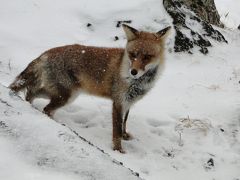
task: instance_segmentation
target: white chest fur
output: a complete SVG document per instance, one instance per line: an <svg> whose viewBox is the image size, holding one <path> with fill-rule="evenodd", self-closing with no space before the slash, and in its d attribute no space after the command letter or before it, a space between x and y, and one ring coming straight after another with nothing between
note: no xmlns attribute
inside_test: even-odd
<svg viewBox="0 0 240 180"><path fill-rule="evenodd" d="M144 74L144 75L137 79L133 79L129 82L129 86L127 90L123 95L123 103L124 109L127 109L133 104L144 96L153 86L157 78L158 71L158 67L153 68L155 69L151 69Z"/></svg>

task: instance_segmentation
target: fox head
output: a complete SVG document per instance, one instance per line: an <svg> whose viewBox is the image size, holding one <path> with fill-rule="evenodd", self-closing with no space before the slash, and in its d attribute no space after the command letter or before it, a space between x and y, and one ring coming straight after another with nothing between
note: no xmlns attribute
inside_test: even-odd
<svg viewBox="0 0 240 180"><path fill-rule="evenodd" d="M123 24L123 28L125 32L127 39L127 43L125 53L125 61L127 61L124 68L125 68L125 76L130 77L134 79L137 79L151 69L152 69L163 64L163 60L164 48L165 39L171 27L170 26L159 31L160 32L152 33L141 31L139 31L127 25Z"/></svg>

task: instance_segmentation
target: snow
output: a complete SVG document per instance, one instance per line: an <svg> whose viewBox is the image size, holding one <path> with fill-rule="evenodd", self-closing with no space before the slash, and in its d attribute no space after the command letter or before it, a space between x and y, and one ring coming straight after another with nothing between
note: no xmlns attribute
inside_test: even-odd
<svg viewBox="0 0 240 180"><path fill-rule="evenodd" d="M1 148L1 164L0 179L19 179L19 175L23 179L54 179L79 179L80 176L83 179L121 179L126 178L133 179L137 179L130 170L120 165L118 161L112 158L107 154L100 151L96 147L92 146L85 142L69 129L61 125L50 119L45 115L35 109L31 108L30 104L26 103L16 96L9 96L9 90L2 86L0 86L1 116L0 126ZM17 172L12 174L13 170Z"/></svg>
<svg viewBox="0 0 240 180"><path fill-rule="evenodd" d="M216 5L221 16L229 12L228 18L222 19L227 28L220 30L225 36L229 43L217 43L211 39L212 46L208 55L203 55L197 52L193 55L171 53L174 33L170 36L167 44L166 65L165 69L153 90L130 110L128 125L128 129L134 138L130 141L123 141L123 147L127 154L121 154L112 150L111 133L111 101L85 95L81 95L72 103L58 110L54 117L54 121L38 111L27 103L14 96L10 96L6 87L13 81L14 77L24 69L28 63L49 48L67 44L80 43L86 45L124 47L126 41L122 28L116 27L118 21L125 20L132 20L131 26L149 31L158 31L162 28L171 25L171 20L158 0L149 0L115 1L101 0L97 1L77 0L71 0L67 2L62 0L26 0L2 1L0 13L0 140L0 179L8 180L21 179L67 179L71 180L80 179L138 179L129 169L139 173L141 179L163 179L167 180L176 179L236 180L240 178L240 104L239 100L240 92L240 65L239 60L240 38L240 31L235 29L239 24L240 5L238 1L216 0ZM41 111L47 101L42 99L35 100L33 106ZM213 159L214 165L208 163L209 159ZM94 144L87 144L81 137ZM114 41L115 36L119 37L119 41ZM118 163L113 162L123 162L123 167ZM93 25L87 27L88 22Z"/></svg>
<svg viewBox="0 0 240 180"><path fill-rule="evenodd" d="M220 18L221 16L221 21L224 23L227 28L235 29L240 25L240 21L239 17L240 9L239 10L240 5L240 1L232 0L227 0L229 1L223 0L215 0L215 3L217 8L219 12Z"/></svg>

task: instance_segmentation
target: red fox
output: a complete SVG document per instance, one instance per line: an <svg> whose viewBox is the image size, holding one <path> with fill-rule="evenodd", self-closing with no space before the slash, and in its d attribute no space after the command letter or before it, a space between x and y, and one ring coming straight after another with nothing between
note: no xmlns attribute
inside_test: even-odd
<svg viewBox="0 0 240 180"><path fill-rule="evenodd" d="M126 130L126 123L128 116L130 107L137 101L143 97L152 87L164 65L164 49L165 39L170 29L170 26L156 33L151 33L137 30L127 25L123 24L123 28L127 38L127 43L126 48L109 48L85 46L77 44L54 48L46 51L30 63L25 70L18 75L13 83L9 86L11 90L17 92L23 89L27 89L25 99L31 103L35 97L46 96L51 100L42 111L51 117L55 110L63 106L80 91L83 91L93 95L109 98L113 101L112 111L113 137L113 149L123 153L124 152L121 145L121 139L128 140L132 137Z"/></svg>

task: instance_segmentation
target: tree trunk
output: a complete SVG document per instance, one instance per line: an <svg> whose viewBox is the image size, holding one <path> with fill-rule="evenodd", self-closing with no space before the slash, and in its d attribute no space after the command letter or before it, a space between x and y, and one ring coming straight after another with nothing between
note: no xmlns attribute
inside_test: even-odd
<svg viewBox="0 0 240 180"><path fill-rule="evenodd" d="M179 52L186 51L192 54L192 49L196 46L200 48L199 50L204 54L208 54L208 47L212 46L210 42L207 38L211 38L220 42L227 42L223 35L219 31L214 29L211 24L221 27L224 27L220 20L220 17L216 9L215 5L214 0L163 0L163 4L166 10L173 19L173 24L176 31L175 44L174 48L175 52Z"/></svg>

